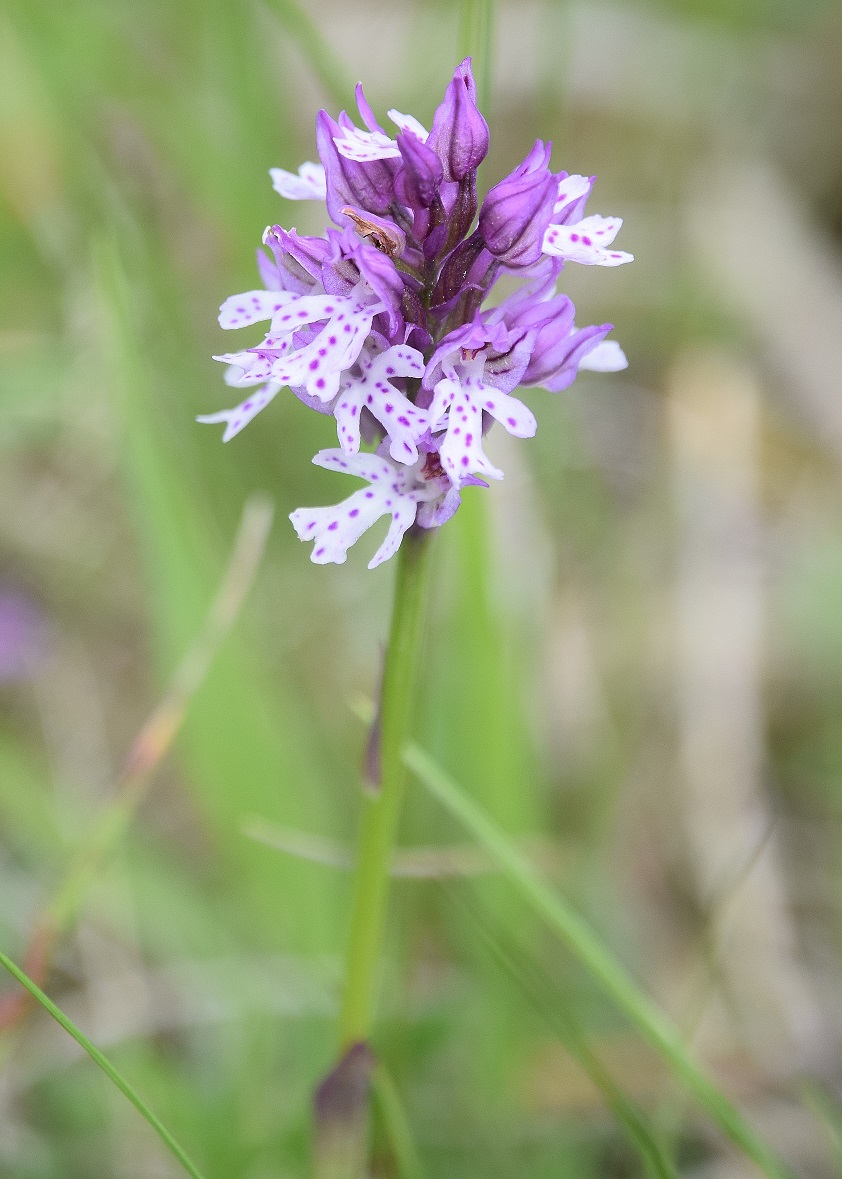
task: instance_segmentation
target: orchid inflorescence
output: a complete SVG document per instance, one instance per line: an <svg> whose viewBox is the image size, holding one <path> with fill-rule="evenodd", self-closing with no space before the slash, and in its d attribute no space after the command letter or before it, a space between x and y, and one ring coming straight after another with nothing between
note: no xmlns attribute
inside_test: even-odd
<svg viewBox="0 0 842 1179"><path fill-rule="evenodd" d="M322 110L316 122L320 164L304 163L296 174L272 168L273 187L285 198L323 200L334 223L320 238L273 226L266 229L257 263L265 288L230 297L220 308L220 325L234 329L269 320L270 330L259 346L215 357L228 364L227 384L254 388L238 407L198 418L226 424L223 442L233 438L287 385L304 404L336 418L339 447L319 451L313 463L363 478L367 485L336 506L298 509L290 517L300 539L313 542L312 560L344 563L348 548L383 515L392 515L388 534L368 566L374 568L394 554L409 526L436 528L458 509L462 487L503 477L483 452L483 437L495 419L515 437L531 437L537 429L533 413L511 393L519 384L563 391L582 368L616 372L628 363L618 343L605 340L612 324L576 328L573 303L555 287L565 261L613 267L632 260L632 255L611 248L622 219L582 215L595 178L550 171L551 145L538 140L524 161L486 195L478 214L476 170L488 152L489 128L478 108L469 58L458 67L428 132L415 118L393 110L387 113L398 131L392 139L376 121L359 85L355 96L365 131L342 112L337 122ZM497 279L508 274L524 280L521 287L494 306L484 306ZM361 438L377 449L361 452Z"/></svg>

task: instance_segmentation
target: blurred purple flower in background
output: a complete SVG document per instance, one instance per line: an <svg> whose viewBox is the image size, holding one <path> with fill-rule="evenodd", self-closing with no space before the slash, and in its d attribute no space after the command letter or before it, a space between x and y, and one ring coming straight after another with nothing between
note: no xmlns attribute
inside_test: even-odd
<svg viewBox="0 0 842 1179"><path fill-rule="evenodd" d="M21 590L0 585L0 683L11 683L26 678L33 670L43 650L44 636L44 616L33 598Z"/></svg>
<svg viewBox="0 0 842 1179"><path fill-rule="evenodd" d="M313 462L360 477L369 484L335 507L298 509L290 517L301 540L314 541L313 561L344 563L348 548L382 515L392 515L388 536L368 566L372 568L393 555L409 526L437 527L455 512L463 486L503 477L485 455L481 441L495 419L514 437L532 437L537 428L534 416L511 392L521 383L560 392L585 368L613 372L627 365L618 343L604 340L612 324L575 328L573 303L555 289L565 261L616 267L633 256L610 248L623 221L583 213L594 179L550 170L551 145L538 140L523 162L489 192L478 210L476 173L489 148L489 128L478 108L469 58L456 69L428 132L415 118L390 109L391 135L377 121L359 85L356 97L363 130L343 111L335 121L324 110L317 116L316 139L321 163L305 162L296 173L272 168L273 186L285 198L325 200L334 223L322 237L307 237L274 225L266 230L258 264L265 288L230 297L220 308L221 327L238 328L270 321L262 344L216 357L227 364L227 384L252 390L239 405L198 419L225 423L224 442L235 436L287 385L308 406L335 417L340 449L321 450ZM484 306L496 280L509 273L525 284L497 306ZM361 439L378 443L376 453L360 453Z"/></svg>

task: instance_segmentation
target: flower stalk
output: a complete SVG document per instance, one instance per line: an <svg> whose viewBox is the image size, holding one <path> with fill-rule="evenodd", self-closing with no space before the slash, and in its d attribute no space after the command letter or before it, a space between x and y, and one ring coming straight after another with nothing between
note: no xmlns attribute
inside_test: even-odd
<svg viewBox="0 0 842 1179"><path fill-rule="evenodd" d="M350 935L347 950L345 984L339 1024L340 1050L367 1040L371 1030L387 906L390 866L408 773L402 755L410 736L423 633L430 544L430 532L412 529L399 550L393 611L381 689L378 788L364 791L354 881Z"/></svg>

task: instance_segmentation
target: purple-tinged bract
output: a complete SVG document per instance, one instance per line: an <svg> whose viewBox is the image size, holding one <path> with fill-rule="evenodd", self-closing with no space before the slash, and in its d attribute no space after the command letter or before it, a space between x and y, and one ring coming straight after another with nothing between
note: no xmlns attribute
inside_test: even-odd
<svg viewBox="0 0 842 1179"><path fill-rule="evenodd" d="M551 147L538 140L524 161L513 173L491 189L484 200L479 217L479 232L486 247L498 260L511 269L523 269L534 266L541 260L544 235L550 224L558 189L558 179L548 169Z"/></svg>
<svg viewBox="0 0 842 1179"><path fill-rule="evenodd" d="M228 330L269 323L262 342L215 357L227 365L226 383L246 393L239 405L198 419L225 424L223 442L233 438L286 387L306 405L335 419L338 448L320 450L315 464L362 478L366 483L336 507L300 508L290 516L300 538L312 542L315 563L344 563L348 548L383 515L392 518L387 535L370 564L373 568L393 555L408 528L439 528L458 508L463 488L503 477L483 448L493 421L515 437L532 437L538 427L532 411L513 394L519 384L560 391L572 382L581 368L612 372L627 366L620 345L605 339L611 324L576 328L573 303L555 288L566 261L614 267L633 259L612 246L622 220L583 214L594 179L550 170L551 146L538 140L521 165L488 192L477 219L477 169L489 150L489 128L478 108L470 58L459 64L428 130L413 116L389 109L392 132L379 123L359 85L355 94L362 128L343 111L336 120L322 110L316 118L316 143L321 163L303 163L296 172L271 169L274 188L287 200L324 200L333 225L317 238L275 225L266 230L257 263L263 288L230 297L221 306L219 324ZM492 306L489 297L498 278L507 274L522 280L519 288Z"/></svg>

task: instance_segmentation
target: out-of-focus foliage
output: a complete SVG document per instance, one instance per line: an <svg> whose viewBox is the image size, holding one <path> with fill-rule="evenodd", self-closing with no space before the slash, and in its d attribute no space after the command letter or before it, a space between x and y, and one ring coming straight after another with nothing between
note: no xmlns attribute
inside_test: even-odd
<svg viewBox="0 0 842 1179"><path fill-rule="evenodd" d="M696 1042L701 1057L800 1175L831 1176L840 1162L839 894L842 817L842 397L842 274L841 11L827 0L532 2L498 9L488 172L496 180L541 136L555 140L555 166L599 175L597 208L622 215L633 267L564 274L582 323L612 321L632 364L621 376L583 375L566 395L527 394L540 422L535 442L506 457L507 481L467 504L437 540L437 574L417 735L587 915ZM113 1059L212 1177L262 1179L307 1173L310 1091L329 1066L349 889L344 871L285 855L244 834L250 817L350 844L365 736L354 703L373 694L388 617L392 570L369 571L356 551L344 568L313 568L284 517L335 490L308 458L331 439L331 423L283 395L229 447L193 417L226 405L214 312L224 296L254 285L253 251L268 221L318 228L318 212L281 201L266 172L312 158L315 109L350 105L357 76L378 112L392 105L427 120L458 58L458 14L447 4L203 3L8 0L0 23L0 941L16 959L113 788L123 755L203 623L249 494L268 492L279 515L257 583L119 851L102 866L73 927L57 941L45 988ZM574 1027L620 1088L665 1130L681 1173L746 1174L584 974L532 922L501 878L397 882L377 1046L401 1089L425 1171L439 1179L632 1176L641 1167L612 1111L561 1042L559 1027ZM23 1179L170 1175L159 1141L53 1025L33 1013L2 1041L0 1175ZM406 846L463 843L465 836L419 791L403 827Z"/></svg>

